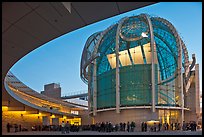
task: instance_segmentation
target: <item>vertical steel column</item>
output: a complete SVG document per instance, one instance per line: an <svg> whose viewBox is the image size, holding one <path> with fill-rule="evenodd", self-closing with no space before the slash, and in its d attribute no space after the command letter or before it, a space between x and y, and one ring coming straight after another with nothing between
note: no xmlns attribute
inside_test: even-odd
<svg viewBox="0 0 204 137"><path fill-rule="evenodd" d="M120 20L118 24L116 35L116 44L115 48L116 58L116 113L120 113L120 81L119 66L119 35L121 28L121 27L123 23L127 18L124 18Z"/></svg>
<svg viewBox="0 0 204 137"><path fill-rule="evenodd" d="M151 55L151 65L152 63L151 68L152 68L151 71L152 69L151 74L151 80L152 96L152 112L155 112L155 72L154 57L154 42L155 44L153 30L151 21L148 15L144 14L141 14L146 18L149 28L150 35L150 39Z"/></svg>
<svg viewBox="0 0 204 137"><path fill-rule="evenodd" d="M97 110L97 73L96 75L97 71L96 68L97 70L96 64L97 66L96 61L96 57L94 60L93 66L94 65L93 79L94 81L93 80L94 85L93 98L93 114L95 117ZM94 55L97 55L97 51L101 41L102 41L103 36L112 28L113 28L114 25L113 25L109 27L104 31L102 32L100 37L96 44L94 51Z"/></svg>
<svg viewBox="0 0 204 137"><path fill-rule="evenodd" d="M93 115L96 116L97 112L96 114L97 108L97 83L96 70L97 66L96 68L96 58L94 61L94 67L93 78L94 82L93 80L94 86L93 99Z"/></svg>
<svg viewBox="0 0 204 137"><path fill-rule="evenodd" d="M199 64L196 64L195 67L195 83L196 97L196 111L197 117L200 113L200 90L199 75Z"/></svg>
<svg viewBox="0 0 204 137"><path fill-rule="evenodd" d="M182 65L182 46L180 36L178 36L179 43L179 47L177 48L179 48L178 59L178 67L179 71L178 69L179 73L179 84L181 85L179 85L181 92L181 100L180 98L181 102L181 128L183 126L184 116L184 101L183 86L183 80Z"/></svg>
<svg viewBox="0 0 204 137"><path fill-rule="evenodd" d="M92 112L91 111L91 98L90 95L91 97L90 91L91 93L91 65L92 65L91 63L88 67L88 113Z"/></svg>
<svg viewBox="0 0 204 137"><path fill-rule="evenodd" d="M120 109L119 111L120 107L120 82L119 67L119 36L120 24L118 24L118 26L116 34L116 44L115 48L116 56L116 113L120 113Z"/></svg>

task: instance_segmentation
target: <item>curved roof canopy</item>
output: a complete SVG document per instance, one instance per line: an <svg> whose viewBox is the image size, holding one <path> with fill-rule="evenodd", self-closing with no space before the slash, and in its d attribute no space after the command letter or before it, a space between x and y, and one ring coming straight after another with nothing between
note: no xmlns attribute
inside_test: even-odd
<svg viewBox="0 0 204 137"><path fill-rule="evenodd" d="M19 60L24 56L35 49L48 42L62 35L80 28L85 26L96 22L125 12L143 7L154 3L156 2L3 2L2 5L2 51L2 83L9 69Z"/></svg>

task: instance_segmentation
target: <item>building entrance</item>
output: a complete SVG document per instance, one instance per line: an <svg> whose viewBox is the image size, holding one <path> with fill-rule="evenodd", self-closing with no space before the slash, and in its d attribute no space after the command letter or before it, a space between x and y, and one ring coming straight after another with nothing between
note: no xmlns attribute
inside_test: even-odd
<svg viewBox="0 0 204 137"><path fill-rule="evenodd" d="M159 119L162 124L164 123L168 123L170 125L172 123L177 123L175 122L179 123L180 122L179 119L179 111L175 110L159 110Z"/></svg>

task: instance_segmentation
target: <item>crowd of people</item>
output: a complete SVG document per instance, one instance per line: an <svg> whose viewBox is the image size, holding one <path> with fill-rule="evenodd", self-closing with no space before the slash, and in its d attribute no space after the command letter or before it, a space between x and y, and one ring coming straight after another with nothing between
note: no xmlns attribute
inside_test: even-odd
<svg viewBox="0 0 204 137"><path fill-rule="evenodd" d="M121 122L117 124L113 124L109 121L110 122L104 122L88 125L78 125L70 124L69 121L65 122L63 120L61 125L44 125L41 127L40 125L36 126L37 125L32 126L31 130L34 131L61 131L62 133L63 134L71 132L85 131L89 131L108 132L126 131L129 132L139 131L146 132L148 131L152 132L156 132L164 130L179 130L188 131L186 130L196 131L197 127L197 125L195 121L191 121L186 123L184 120L183 124L183 127L181 127L181 124L176 122L168 124L167 122L163 123L163 124L159 122L160 123L153 123L153 125L148 125L147 122L142 122L141 125L137 125L137 127L136 128L136 123L133 121L129 122L129 121L125 123L126 122ZM14 132L24 131L28 131L28 129L24 128L21 127L21 125L13 124L13 125L9 123L7 125L7 132L10 132L10 128L14 128L15 129Z"/></svg>
<svg viewBox="0 0 204 137"><path fill-rule="evenodd" d="M183 128L182 126L183 131L191 130L192 131L196 131L197 127L197 125L195 121L191 121L186 123L184 120L183 124Z"/></svg>
<svg viewBox="0 0 204 137"><path fill-rule="evenodd" d="M7 123L7 127L6 125L7 129L7 132L10 132L12 127L14 129L14 133L15 132L27 131L27 128L23 127L22 128L20 123L19 125L17 124L13 124Z"/></svg>
<svg viewBox="0 0 204 137"><path fill-rule="evenodd" d="M134 132L135 126L136 128L135 122L131 121L133 122L122 123L122 122L118 124L114 124L116 125L112 124L109 120L109 122L104 122L88 125L86 125L82 126L82 130L88 130L102 132L106 132L121 131Z"/></svg>

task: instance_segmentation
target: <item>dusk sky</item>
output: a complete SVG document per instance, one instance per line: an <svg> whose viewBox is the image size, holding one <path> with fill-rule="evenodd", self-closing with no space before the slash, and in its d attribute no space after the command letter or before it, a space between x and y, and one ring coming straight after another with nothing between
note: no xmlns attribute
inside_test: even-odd
<svg viewBox="0 0 204 137"><path fill-rule="evenodd" d="M162 2L156 4L122 14L87 26L64 35L49 42L36 49L25 56L14 65L11 69L12 73L25 84L34 90L39 92L43 90L45 84L53 83L60 83L62 90L62 96L69 93L88 89L88 86L81 80L80 75L80 66L82 51L84 47L86 41L89 36L94 33L105 29L118 21L123 17L127 16L138 15L142 13L146 13L150 15L157 16L164 18L171 22L177 30L181 36L187 47L188 52L190 61L192 60L192 54L195 53L196 61L199 65L200 73L200 89L202 89L202 2Z"/></svg>

